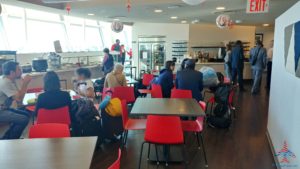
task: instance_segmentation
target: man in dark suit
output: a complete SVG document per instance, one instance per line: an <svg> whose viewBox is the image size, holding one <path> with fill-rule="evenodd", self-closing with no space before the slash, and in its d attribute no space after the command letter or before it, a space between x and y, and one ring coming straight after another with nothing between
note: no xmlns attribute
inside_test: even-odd
<svg viewBox="0 0 300 169"><path fill-rule="evenodd" d="M176 85L177 89L190 90L192 91L193 98L197 100L198 101L202 100L202 95L201 93L203 89L203 74L200 72L195 70L195 60L191 59L190 59L185 62L185 69L177 72L176 79Z"/></svg>
<svg viewBox="0 0 300 169"><path fill-rule="evenodd" d="M244 60L244 54L242 42L239 39L235 44L234 48L232 50L231 64L232 72L232 79L231 79L235 84L238 77L238 80L240 91L244 91L245 90L243 84L243 78Z"/></svg>

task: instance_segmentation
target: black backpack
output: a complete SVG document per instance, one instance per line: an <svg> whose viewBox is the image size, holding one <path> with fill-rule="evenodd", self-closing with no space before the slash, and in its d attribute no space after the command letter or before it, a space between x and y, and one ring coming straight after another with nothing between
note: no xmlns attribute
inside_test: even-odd
<svg viewBox="0 0 300 169"><path fill-rule="evenodd" d="M220 84L215 90L214 95L216 103L219 103L227 105L228 104L228 100L231 89L231 86L226 84Z"/></svg>

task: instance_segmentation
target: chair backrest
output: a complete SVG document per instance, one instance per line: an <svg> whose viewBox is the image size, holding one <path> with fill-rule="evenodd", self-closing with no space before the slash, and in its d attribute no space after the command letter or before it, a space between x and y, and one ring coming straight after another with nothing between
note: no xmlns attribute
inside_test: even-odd
<svg viewBox="0 0 300 169"><path fill-rule="evenodd" d="M107 169L120 169L120 165L121 153L121 149L118 149L118 159Z"/></svg>
<svg viewBox="0 0 300 169"><path fill-rule="evenodd" d="M33 88L27 89L27 93L38 93L43 91L44 89L41 87L36 87L38 88Z"/></svg>
<svg viewBox="0 0 300 169"><path fill-rule="evenodd" d="M136 98L135 97L134 91L134 87L116 87L113 89L113 93L112 98L119 98L121 100L125 100L128 102L126 103L131 103L135 102Z"/></svg>
<svg viewBox="0 0 300 169"><path fill-rule="evenodd" d="M70 133L69 128L67 124L47 123L44 123L46 124L37 124L32 126L29 131L29 138L59 138L70 137Z"/></svg>
<svg viewBox="0 0 300 169"><path fill-rule="evenodd" d="M202 101L199 101L199 104L202 110L205 111L206 111L206 103Z"/></svg>
<svg viewBox="0 0 300 169"><path fill-rule="evenodd" d="M149 115L147 118L146 128L145 133L145 141L164 144L180 144L184 142L183 139L183 132L180 119L178 116L165 116Z"/></svg>
<svg viewBox="0 0 300 169"><path fill-rule="evenodd" d="M125 126L128 120L128 116L127 101L126 100L122 100L121 102L122 106L122 116L123 126L125 129Z"/></svg>
<svg viewBox="0 0 300 169"><path fill-rule="evenodd" d="M233 98L235 93L234 92L234 88L232 88L229 94L228 101L228 103L231 107L233 103Z"/></svg>
<svg viewBox="0 0 300 169"><path fill-rule="evenodd" d="M50 110L46 109L42 109L44 108L38 110L37 120L37 124L48 123L59 123L66 124L70 125L70 120L69 107L67 106L64 107Z"/></svg>
<svg viewBox="0 0 300 169"><path fill-rule="evenodd" d="M171 98L192 98L192 94L191 90L186 90L176 89L172 89L171 94Z"/></svg>
<svg viewBox="0 0 300 169"><path fill-rule="evenodd" d="M152 84L151 87L151 97L154 98L163 98L162 91L162 90L161 86L156 84Z"/></svg>
<svg viewBox="0 0 300 169"><path fill-rule="evenodd" d="M149 86L154 77L154 75L150 74L143 74L143 77L142 84L146 86Z"/></svg>

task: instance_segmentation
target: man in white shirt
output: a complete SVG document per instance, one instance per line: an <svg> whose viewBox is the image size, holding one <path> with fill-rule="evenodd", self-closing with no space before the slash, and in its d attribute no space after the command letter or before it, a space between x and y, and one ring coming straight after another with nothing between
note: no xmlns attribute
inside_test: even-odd
<svg viewBox="0 0 300 169"><path fill-rule="evenodd" d="M2 138L3 139L17 139L21 136L23 131L27 126L29 121L29 117L28 113L19 109L20 105L21 105L29 83L30 83L31 79L29 75L24 76L20 85L17 80L21 79L22 72L18 63L12 61L8 61L2 65L3 72L3 76L1 76L0 81L0 122L10 123L11 125Z"/></svg>

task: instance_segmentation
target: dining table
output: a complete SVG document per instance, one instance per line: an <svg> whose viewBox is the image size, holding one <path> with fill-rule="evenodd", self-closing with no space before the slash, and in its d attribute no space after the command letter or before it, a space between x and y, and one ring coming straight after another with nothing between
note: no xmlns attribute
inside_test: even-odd
<svg viewBox="0 0 300 169"><path fill-rule="evenodd" d="M6 140L0 140L0 168L7 169L89 169L90 167L96 145L97 137L72 137L68 138L56 138L34 139L28 139Z"/></svg>

